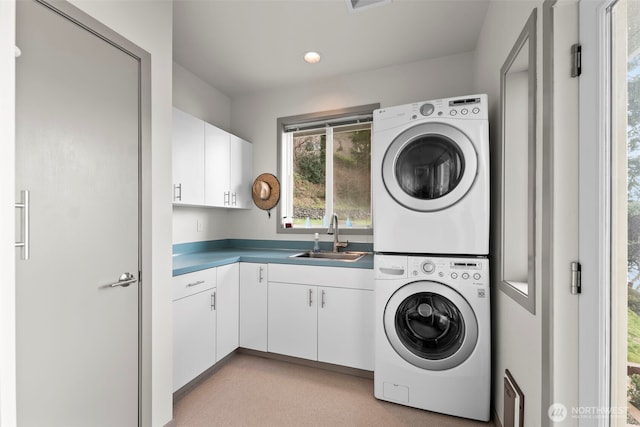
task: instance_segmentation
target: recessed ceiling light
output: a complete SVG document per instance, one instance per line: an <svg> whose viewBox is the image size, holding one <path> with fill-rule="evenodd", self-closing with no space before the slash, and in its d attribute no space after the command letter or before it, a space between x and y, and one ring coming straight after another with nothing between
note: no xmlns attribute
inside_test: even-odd
<svg viewBox="0 0 640 427"><path fill-rule="evenodd" d="M321 57L319 53L314 51L310 51L305 53L304 58L305 62L312 64L318 63L320 61Z"/></svg>

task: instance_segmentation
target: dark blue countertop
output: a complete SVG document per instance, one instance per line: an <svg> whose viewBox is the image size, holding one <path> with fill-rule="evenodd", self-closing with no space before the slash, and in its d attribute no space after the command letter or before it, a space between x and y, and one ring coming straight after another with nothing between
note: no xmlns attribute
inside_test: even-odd
<svg viewBox="0 0 640 427"><path fill-rule="evenodd" d="M239 262L270 263L356 268L373 269L373 256L371 252L356 262L334 260L303 258L288 258L292 255L312 249L313 243L296 241L269 241L228 239L215 241L179 244L173 245L173 276L176 276L206 269ZM372 244L350 243L345 251L355 251L372 252ZM320 242L321 251L331 251L331 242Z"/></svg>

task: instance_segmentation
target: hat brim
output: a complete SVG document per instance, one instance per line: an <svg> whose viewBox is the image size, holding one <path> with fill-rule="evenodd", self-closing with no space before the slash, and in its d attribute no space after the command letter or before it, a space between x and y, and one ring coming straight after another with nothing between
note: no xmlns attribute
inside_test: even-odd
<svg viewBox="0 0 640 427"><path fill-rule="evenodd" d="M258 181L262 181L268 184L270 189L270 193L268 198L263 200L259 196L252 192L252 197L255 205L259 208L263 210L269 210L276 206L279 201L280 195L280 184L277 178L272 174L267 173L263 173L256 178L254 182L254 186Z"/></svg>

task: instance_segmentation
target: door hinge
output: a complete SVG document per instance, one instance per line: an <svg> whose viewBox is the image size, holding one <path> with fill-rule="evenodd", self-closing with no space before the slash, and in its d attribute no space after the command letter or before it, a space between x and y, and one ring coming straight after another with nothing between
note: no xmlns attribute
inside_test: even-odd
<svg viewBox="0 0 640 427"><path fill-rule="evenodd" d="M576 295L581 293L581 264L578 262L571 262L571 294Z"/></svg>
<svg viewBox="0 0 640 427"><path fill-rule="evenodd" d="M582 62L581 57L581 44L575 44L571 46L572 63L571 68L571 77L577 77L581 75Z"/></svg>

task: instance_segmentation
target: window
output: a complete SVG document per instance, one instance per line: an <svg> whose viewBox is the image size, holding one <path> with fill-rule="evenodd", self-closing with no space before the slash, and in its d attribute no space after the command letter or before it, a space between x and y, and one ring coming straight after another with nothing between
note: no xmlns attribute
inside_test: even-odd
<svg viewBox="0 0 640 427"><path fill-rule="evenodd" d="M347 234L372 234L371 199L371 130L373 109L379 108L379 103L365 106L283 118L278 119L278 152L279 164L278 175L281 181L281 202L278 206L278 233L313 233L328 228L333 213L337 214L340 228Z"/></svg>

